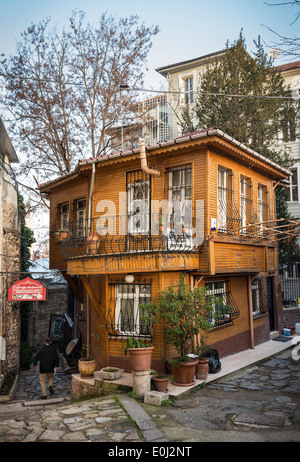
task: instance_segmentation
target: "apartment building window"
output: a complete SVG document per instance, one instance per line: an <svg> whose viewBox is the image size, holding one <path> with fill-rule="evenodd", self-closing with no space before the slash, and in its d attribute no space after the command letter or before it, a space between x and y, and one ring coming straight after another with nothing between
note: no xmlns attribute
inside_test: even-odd
<svg viewBox="0 0 300 462"><path fill-rule="evenodd" d="M190 164L169 169L168 174L168 189L169 215L166 220L169 225L167 232L168 244L168 248L174 250L183 250L192 247L192 168Z"/></svg>
<svg viewBox="0 0 300 462"><path fill-rule="evenodd" d="M246 232L247 220L247 214L248 216L247 210L247 206L249 198L249 183L245 177L241 177L240 182L240 207L241 225L242 229L241 230L241 234L243 234Z"/></svg>
<svg viewBox="0 0 300 462"><path fill-rule="evenodd" d="M231 170L221 166L219 166L218 173L218 232L223 233L234 233L235 231L240 229L241 223L240 214L238 209L235 204L233 199L234 195L233 194L234 176Z"/></svg>
<svg viewBox="0 0 300 462"><path fill-rule="evenodd" d="M260 307L259 294L258 280L254 280L251 284L252 302L252 312L253 316L254 316L258 315L260 311Z"/></svg>
<svg viewBox="0 0 300 462"><path fill-rule="evenodd" d="M115 287L116 294L115 295L115 329L119 334L143 336L151 335L151 326L143 320L143 305L151 302L151 284L117 284Z"/></svg>
<svg viewBox="0 0 300 462"><path fill-rule="evenodd" d="M189 103L193 103L194 101L194 81L193 77L189 77L185 79L184 84L185 91L187 100Z"/></svg>
<svg viewBox="0 0 300 462"><path fill-rule="evenodd" d="M266 186L264 185L258 185L258 219L260 231L259 235L262 236L264 233L263 229L267 227L268 225L269 224L265 223L269 218L269 211L268 194L268 190Z"/></svg>
<svg viewBox="0 0 300 462"><path fill-rule="evenodd" d="M186 200L192 200L192 170L190 165L186 165L184 166L177 167L169 169L169 201L181 201L182 205Z"/></svg>
<svg viewBox="0 0 300 462"><path fill-rule="evenodd" d="M214 281L205 282L206 296L211 298L213 308L213 312L210 321L215 327L220 327L226 324L230 323L235 319L239 317L239 310L231 293L229 281L227 280L220 280Z"/></svg>
<svg viewBox="0 0 300 462"><path fill-rule="evenodd" d="M292 174L290 187L289 188L290 198L289 196L289 201L294 202L298 202L299 200L299 194L298 175L298 169L296 168L292 168L294 169L291 169Z"/></svg>
<svg viewBox="0 0 300 462"><path fill-rule="evenodd" d="M66 231L69 229L69 203L67 202L59 205L59 209L60 221L60 229Z"/></svg>
<svg viewBox="0 0 300 462"><path fill-rule="evenodd" d="M86 204L86 200L84 199L79 199L74 201L73 206L74 211L75 215L74 232L75 233L77 237L83 237L85 232L85 222Z"/></svg>
<svg viewBox="0 0 300 462"><path fill-rule="evenodd" d="M243 176L241 176L240 181L240 207L241 229L241 234L249 233L250 229L249 223L257 221L254 215L253 205L252 190L253 189L251 179Z"/></svg>
<svg viewBox="0 0 300 462"><path fill-rule="evenodd" d="M263 289L262 284L262 280L258 279L254 279L251 283L252 306L252 313L253 317L256 317L263 314L267 311L268 307L268 303L266 291Z"/></svg>
<svg viewBox="0 0 300 462"><path fill-rule="evenodd" d="M128 209L127 211L128 215L128 234L149 234L150 219L149 215L150 211L151 187L149 175L145 174L142 170L136 170L138 171L127 172L127 187Z"/></svg>
<svg viewBox="0 0 300 462"><path fill-rule="evenodd" d="M227 202L227 195L228 190L227 186L228 182L228 173L225 169L219 168L218 173L218 227L219 231L224 230L226 230L226 222Z"/></svg>

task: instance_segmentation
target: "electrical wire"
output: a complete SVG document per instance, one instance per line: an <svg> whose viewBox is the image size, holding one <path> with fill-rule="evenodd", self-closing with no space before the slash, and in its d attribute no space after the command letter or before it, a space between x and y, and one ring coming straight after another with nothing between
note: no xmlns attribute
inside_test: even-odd
<svg viewBox="0 0 300 462"><path fill-rule="evenodd" d="M198 95L205 96L219 96L237 98L249 98L272 99L295 99L295 96L284 96L262 95L249 95L233 94L210 92L197 92ZM190 92L171 90L157 90L149 89L134 87L131 88L126 85L121 84L119 88L121 90L133 91L163 94L169 94L186 95L196 92L190 91ZM59 82L53 80L36 78L30 77L22 77L22 80L29 80L41 82L52 83L56 84ZM81 86L86 87L86 85L82 83L70 82L63 82L62 85L68 85ZM3 74L0 73L0 77L4 77L15 78L15 76ZM102 88L106 88L103 85Z"/></svg>

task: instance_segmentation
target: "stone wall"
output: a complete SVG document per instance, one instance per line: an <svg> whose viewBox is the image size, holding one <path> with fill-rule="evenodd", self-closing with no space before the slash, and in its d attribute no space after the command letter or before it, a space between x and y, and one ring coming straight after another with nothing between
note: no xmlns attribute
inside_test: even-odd
<svg viewBox="0 0 300 462"><path fill-rule="evenodd" d="M49 334L49 326L51 314L63 314L68 313L68 284L50 284L40 278L39 280L47 289L47 301L33 302L32 305L32 309L29 326L28 339L30 346L39 346L43 345L45 339Z"/></svg>
<svg viewBox="0 0 300 462"><path fill-rule="evenodd" d="M1 229L2 233L1 240L1 286L2 330L0 335L4 338L6 349L5 360L1 361L1 374L5 376L18 373L19 369L20 335L20 303L8 302L8 290L16 281L20 279L20 225L18 217L17 198L17 192L11 184L4 180L2 181L1 200L2 207L1 214Z"/></svg>
<svg viewBox="0 0 300 462"><path fill-rule="evenodd" d="M283 327L295 327L296 322L297 323L300 323L300 308L291 308L283 310L283 317L282 315L283 323Z"/></svg>

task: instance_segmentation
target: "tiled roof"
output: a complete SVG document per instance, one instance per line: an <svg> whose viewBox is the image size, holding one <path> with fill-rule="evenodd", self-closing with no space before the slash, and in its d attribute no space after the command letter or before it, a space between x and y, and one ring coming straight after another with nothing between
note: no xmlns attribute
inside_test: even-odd
<svg viewBox="0 0 300 462"><path fill-rule="evenodd" d="M153 145L147 145L145 150L151 151L156 149L178 144L191 140L196 140L208 136L216 136L223 139L233 145L246 152L256 159L258 159L286 175L290 175L289 169L282 167L271 160L254 151L220 130L216 127L211 127L204 129L180 136L172 140L158 143ZM78 164L74 171L66 175L38 186L44 188L59 181L67 181L72 178L73 175L79 172L81 166L95 163L120 157L124 157L129 155L136 154L140 152L139 148L123 151L118 151L92 158L79 160Z"/></svg>
<svg viewBox="0 0 300 462"><path fill-rule="evenodd" d="M296 61L296 62L289 63L281 65L275 67L276 70L281 71L285 71L300 68L300 61Z"/></svg>

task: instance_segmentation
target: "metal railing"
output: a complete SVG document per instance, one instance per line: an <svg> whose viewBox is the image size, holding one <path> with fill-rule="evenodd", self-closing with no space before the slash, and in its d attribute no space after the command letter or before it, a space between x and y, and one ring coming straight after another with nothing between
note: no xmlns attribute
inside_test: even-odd
<svg viewBox="0 0 300 462"><path fill-rule="evenodd" d="M288 277L287 273L285 273L281 275L282 283L282 288L283 306L286 308L298 308L300 305L300 278L298 277Z"/></svg>
<svg viewBox="0 0 300 462"><path fill-rule="evenodd" d="M113 255L135 253L162 252L190 253L199 251L200 246L196 237L196 218L177 217L173 214L171 215L151 214L144 215L140 214L131 214L126 216L108 216L96 218L89 220L78 220L68 223L64 230L53 231L52 234L57 242L61 242L61 250L66 258L77 257L88 255Z"/></svg>

